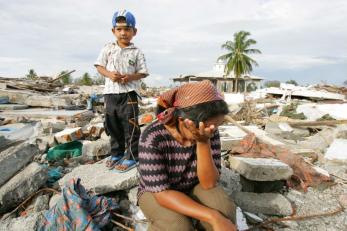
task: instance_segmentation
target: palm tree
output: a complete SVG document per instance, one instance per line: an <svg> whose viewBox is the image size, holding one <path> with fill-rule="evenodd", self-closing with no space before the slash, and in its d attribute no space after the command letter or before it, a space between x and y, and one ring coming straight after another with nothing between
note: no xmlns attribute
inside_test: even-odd
<svg viewBox="0 0 347 231"><path fill-rule="evenodd" d="M249 58L249 54L261 54L261 50L249 48L257 42L253 39L249 39L250 33L246 31L240 31L234 34L234 41L226 41L226 43L222 45L222 49L226 49L229 53L223 55L218 58L218 60L226 60L227 62L225 67L226 75L229 75L232 70L235 77L235 91L238 92L238 79L243 75L249 73L253 70L253 65L257 66L259 64L255 60L250 57Z"/></svg>

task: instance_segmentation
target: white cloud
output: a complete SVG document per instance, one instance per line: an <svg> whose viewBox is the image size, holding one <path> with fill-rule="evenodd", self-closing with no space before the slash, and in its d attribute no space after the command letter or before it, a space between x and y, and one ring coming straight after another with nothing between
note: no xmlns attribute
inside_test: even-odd
<svg viewBox="0 0 347 231"><path fill-rule="evenodd" d="M80 1L57 0L53 1L35 0L19 0L15 1L0 1L0 56L8 58L0 60L0 76L22 76L32 67L38 73L53 75L65 69L77 69L76 76L86 72L95 72L93 63L103 45L114 39L110 31L112 14L117 9L130 9L137 17L138 33L134 41L145 53L151 73L157 73L148 77L155 79L152 84L163 82L179 75L200 72L210 69L218 57L225 52L220 49L221 44L233 38L233 34L240 30L248 30L259 43L255 46L262 51L263 55L255 57L263 70L270 74L274 71L285 69L298 70L333 65L339 57L344 56L347 52L347 28L345 24L345 15L347 15L347 1L343 0L318 1L312 0L239 0L231 1L221 0L217 1L199 0L186 1L182 0L173 1L165 0L127 1L123 0L113 1L109 0L95 1L90 0ZM346 62L345 58L337 62ZM255 75L259 69L255 68Z"/></svg>

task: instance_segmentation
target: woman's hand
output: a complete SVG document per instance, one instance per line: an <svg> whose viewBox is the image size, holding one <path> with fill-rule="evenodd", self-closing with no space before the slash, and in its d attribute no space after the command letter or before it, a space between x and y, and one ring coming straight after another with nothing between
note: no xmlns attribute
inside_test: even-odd
<svg viewBox="0 0 347 231"><path fill-rule="evenodd" d="M215 216L213 220L210 224L212 225L214 231L237 231L237 228L230 220L226 218L218 212L216 216Z"/></svg>
<svg viewBox="0 0 347 231"><path fill-rule="evenodd" d="M209 140L213 135L216 129L214 125L210 125L209 127L205 127L205 126L203 122L199 122L199 128L196 128L196 126L193 121L189 120L190 119L185 119L184 122L185 125L188 130L192 133L193 137L193 139L197 141L197 142L201 142L205 143L209 141Z"/></svg>

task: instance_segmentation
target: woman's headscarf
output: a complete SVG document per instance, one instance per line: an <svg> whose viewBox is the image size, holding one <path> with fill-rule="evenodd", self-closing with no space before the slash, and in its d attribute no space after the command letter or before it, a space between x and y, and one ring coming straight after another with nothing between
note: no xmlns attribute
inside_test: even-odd
<svg viewBox="0 0 347 231"><path fill-rule="evenodd" d="M158 105L166 109L166 110L159 114L158 117L159 120L166 124L171 120L173 116L173 112L174 112L176 108L184 108L211 101L223 100L222 96L217 90L215 86L208 80L204 80L204 81L192 83L188 83L175 88L168 91L159 96L158 101Z"/></svg>

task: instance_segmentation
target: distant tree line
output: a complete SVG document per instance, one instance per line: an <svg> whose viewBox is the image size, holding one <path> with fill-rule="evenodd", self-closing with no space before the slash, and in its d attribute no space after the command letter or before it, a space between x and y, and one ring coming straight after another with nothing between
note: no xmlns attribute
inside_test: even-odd
<svg viewBox="0 0 347 231"><path fill-rule="evenodd" d="M95 76L91 76L88 72L84 73L81 77L77 78L74 79L71 75L72 74L65 74L69 72L66 70L63 71L61 71L58 76L64 75L60 80L62 84L66 85L69 84L86 85L90 86L91 85L99 85L104 84L105 80L105 78L97 73ZM34 69L30 69L27 75L26 74L26 78L33 80L35 80L39 78Z"/></svg>

